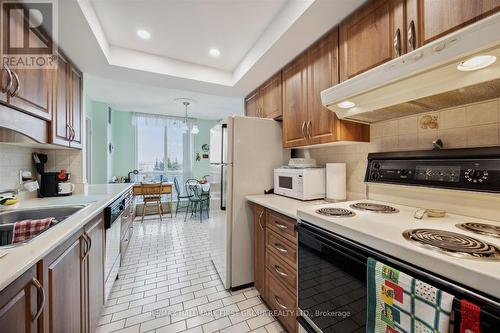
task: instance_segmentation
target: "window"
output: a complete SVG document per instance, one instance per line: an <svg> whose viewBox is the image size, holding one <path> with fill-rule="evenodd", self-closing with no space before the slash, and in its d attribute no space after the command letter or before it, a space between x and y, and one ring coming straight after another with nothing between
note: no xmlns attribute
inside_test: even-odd
<svg viewBox="0 0 500 333"><path fill-rule="evenodd" d="M150 115L135 114L134 117L134 125L136 126L137 148L137 166L140 174L137 177L137 181L145 182L160 181L173 181L175 176L182 187L184 181L190 178L192 173L192 135L190 131L194 121L188 119L188 123L186 125L184 119Z"/></svg>

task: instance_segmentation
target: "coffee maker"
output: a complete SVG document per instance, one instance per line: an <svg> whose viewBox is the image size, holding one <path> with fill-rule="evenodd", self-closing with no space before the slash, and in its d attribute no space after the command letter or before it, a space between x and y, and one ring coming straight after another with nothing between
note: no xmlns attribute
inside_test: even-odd
<svg viewBox="0 0 500 333"><path fill-rule="evenodd" d="M40 187L38 191L38 195L40 198L47 197L66 196L72 194L72 191L61 191L60 183L68 182L70 179L70 174L63 170L59 172L45 172L45 165L47 162L47 155L39 153L33 153L33 157L40 182Z"/></svg>

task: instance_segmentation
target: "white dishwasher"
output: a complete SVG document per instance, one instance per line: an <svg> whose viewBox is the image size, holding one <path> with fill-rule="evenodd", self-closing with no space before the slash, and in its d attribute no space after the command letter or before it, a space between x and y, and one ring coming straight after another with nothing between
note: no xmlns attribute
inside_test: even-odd
<svg viewBox="0 0 500 333"><path fill-rule="evenodd" d="M107 300L113 286L114 282L117 278L120 265L120 256L121 216L125 207L125 198L123 196L116 200L104 210L105 218L105 286L105 300Z"/></svg>

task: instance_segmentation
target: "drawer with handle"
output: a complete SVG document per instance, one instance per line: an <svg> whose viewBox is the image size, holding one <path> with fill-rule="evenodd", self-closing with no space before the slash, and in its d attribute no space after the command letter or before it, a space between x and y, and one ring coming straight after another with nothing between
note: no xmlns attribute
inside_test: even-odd
<svg viewBox="0 0 500 333"><path fill-rule="evenodd" d="M271 253L266 253L266 266L275 279L280 282L284 285L294 294L296 294L297 275L296 271L292 269L283 261L279 259Z"/></svg>
<svg viewBox="0 0 500 333"><path fill-rule="evenodd" d="M295 229L296 221L292 219L272 211L267 210L267 227L274 231L278 234L295 243L297 238Z"/></svg>
<svg viewBox="0 0 500 333"><path fill-rule="evenodd" d="M296 315L297 317L296 297L278 282L276 280L269 270L266 273L266 283L267 304L272 309L274 314L288 332L297 332Z"/></svg>
<svg viewBox="0 0 500 333"><path fill-rule="evenodd" d="M273 230L268 230L266 237L266 246L267 250L274 254L280 259L287 263L292 269L296 269L296 253L297 248L295 244L272 231Z"/></svg>

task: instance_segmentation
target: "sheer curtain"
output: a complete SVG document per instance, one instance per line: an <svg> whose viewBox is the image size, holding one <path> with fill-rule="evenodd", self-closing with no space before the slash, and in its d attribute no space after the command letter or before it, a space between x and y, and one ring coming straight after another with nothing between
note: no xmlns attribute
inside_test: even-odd
<svg viewBox="0 0 500 333"><path fill-rule="evenodd" d="M192 176L193 137L191 130L195 120L188 118L186 123L185 118L173 117L137 113L132 117L132 122L136 129L137 151L136 161L139 172L137 181L160 181L160 179L167 180L172 183L174 177L178 179L180 185L183 186L184 182Z"/></svg>

